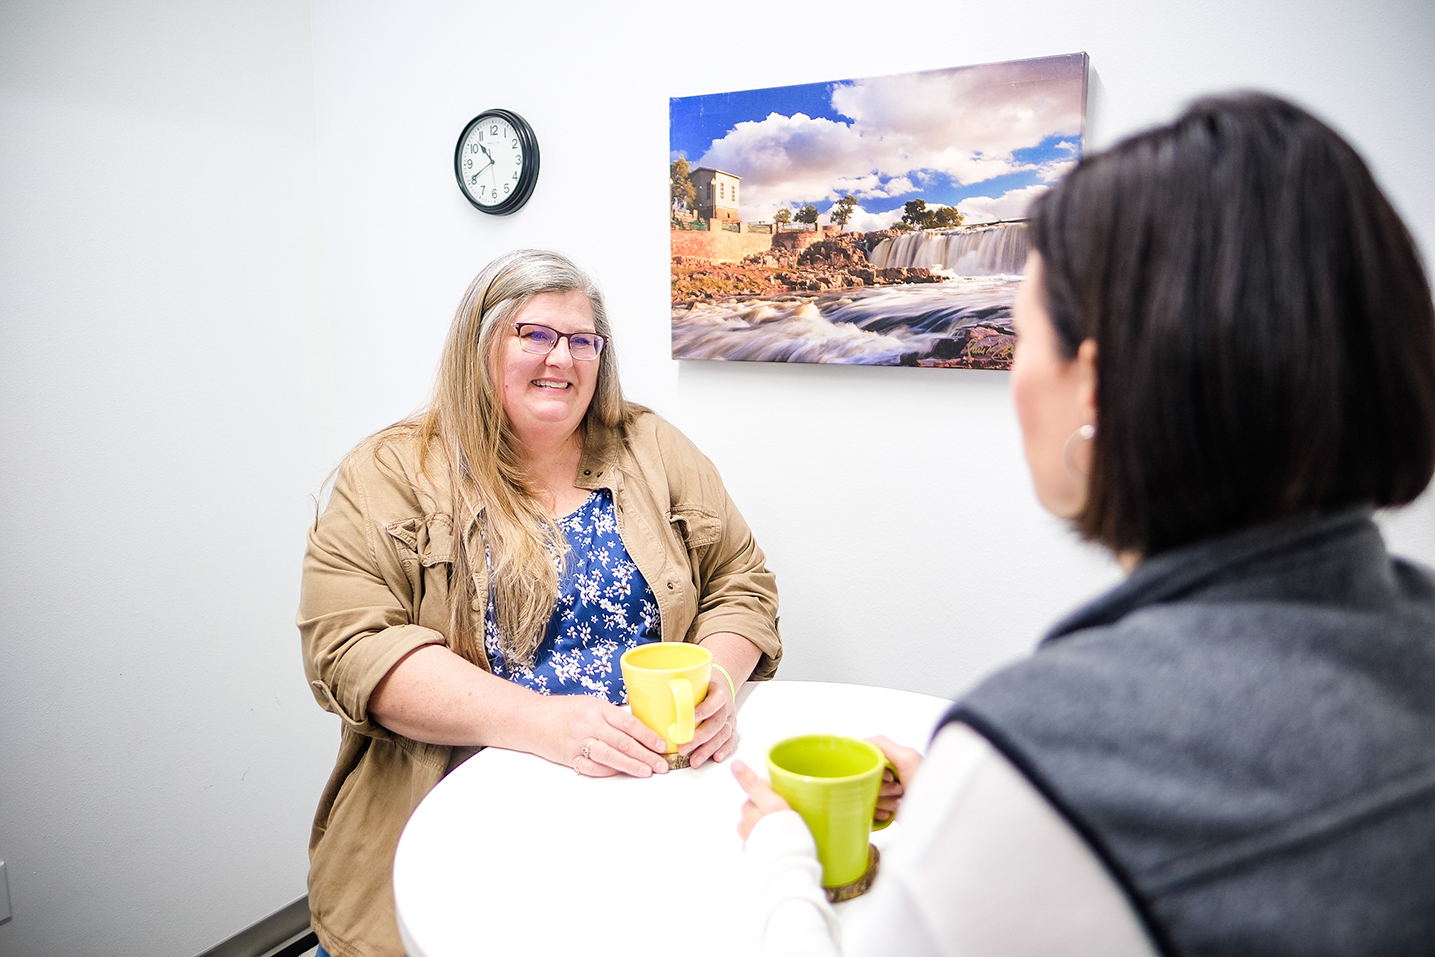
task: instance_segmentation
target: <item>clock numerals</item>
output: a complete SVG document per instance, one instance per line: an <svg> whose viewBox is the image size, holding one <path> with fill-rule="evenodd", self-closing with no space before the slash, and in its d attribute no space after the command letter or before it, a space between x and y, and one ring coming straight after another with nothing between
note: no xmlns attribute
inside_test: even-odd
<svg viewBox="0 0 1435 957"><path fill-rule="evenodd" d="M467 199L477 208L487 213L508 214L522 207L531 195L538 170L538 148L531 129L521 117L504 110L488 110L467 125L455 150L455 170L459 184Z"/></svg>

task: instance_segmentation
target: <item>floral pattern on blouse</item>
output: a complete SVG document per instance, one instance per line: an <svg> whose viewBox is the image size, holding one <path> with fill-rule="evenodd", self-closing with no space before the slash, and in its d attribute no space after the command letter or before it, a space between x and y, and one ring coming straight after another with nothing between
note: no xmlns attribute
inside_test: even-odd
<svg viewBox="0 0 1435 957"><path fill-rule="evenodd" d="M485 648L493 673L543 694L579 694L601 697L615 704L626 704L626 689L620 666L621 654L631 648L661 639L661 622L654 594L619 537L612 493L599 488L575 511L557 521L567 540L567 568L561 570L559 598L531 665L511 667L503 657L496 620L494 594L490 592L485 624Z"/></svg>

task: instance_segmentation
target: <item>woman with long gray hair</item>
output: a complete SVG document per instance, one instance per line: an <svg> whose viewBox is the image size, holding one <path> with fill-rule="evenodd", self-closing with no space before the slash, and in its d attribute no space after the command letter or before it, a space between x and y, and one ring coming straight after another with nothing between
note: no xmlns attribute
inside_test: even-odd
<svg viewBox="0 0 1435 957"><path fill-rule="evenodd" d="M726 758L735 746L735 688L744 681L770 678L780 658L775 583L761 552L710 462L669 423L623 398L605 305L595 283L568 260L552 251L520 250L492 262L472 282L452 323L429 409L366 440L340 465L330 501L308 537L299 620L307 674L318 702L344 721L339 758L319 805L311 840L310 909L324 952L379 957L402 956L390 883L394 849L413 808L447 771L484 745L529 752L591 776L663 774L670 770L660 737L627 712L619 659L624 650L655 640L698 642L713 653L714 679L696 712L694 740L680 749L691 766Z"/></svg>

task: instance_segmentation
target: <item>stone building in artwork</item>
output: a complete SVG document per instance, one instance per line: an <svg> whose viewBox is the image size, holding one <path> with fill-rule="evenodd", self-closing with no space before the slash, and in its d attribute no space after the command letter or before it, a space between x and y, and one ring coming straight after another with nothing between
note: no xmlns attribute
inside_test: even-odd
<svg viewBox="0 0 1435 957"><path fill-rule="evenodd" d="M736 222L740 220L738 191L741 178L733 174L706 167L698 167L690 172L689 177L696 190L695 205L698 218L705 219Z"/></svg>

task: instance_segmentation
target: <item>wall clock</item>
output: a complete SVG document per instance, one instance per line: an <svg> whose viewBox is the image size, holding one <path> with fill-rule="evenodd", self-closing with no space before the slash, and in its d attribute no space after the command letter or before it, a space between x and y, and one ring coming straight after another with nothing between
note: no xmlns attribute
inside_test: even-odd
<svg viewBox="0 0 1435 957"><path fill-rule="evenodd" d="M537 139L528 123L520 116L508 110L492 109L481 113L466 125L458 140L454 160L455 175L461 190L470 203L483 212L498 215L512 214L527 202L536 183L539 170L539 152Z"/></svg>

